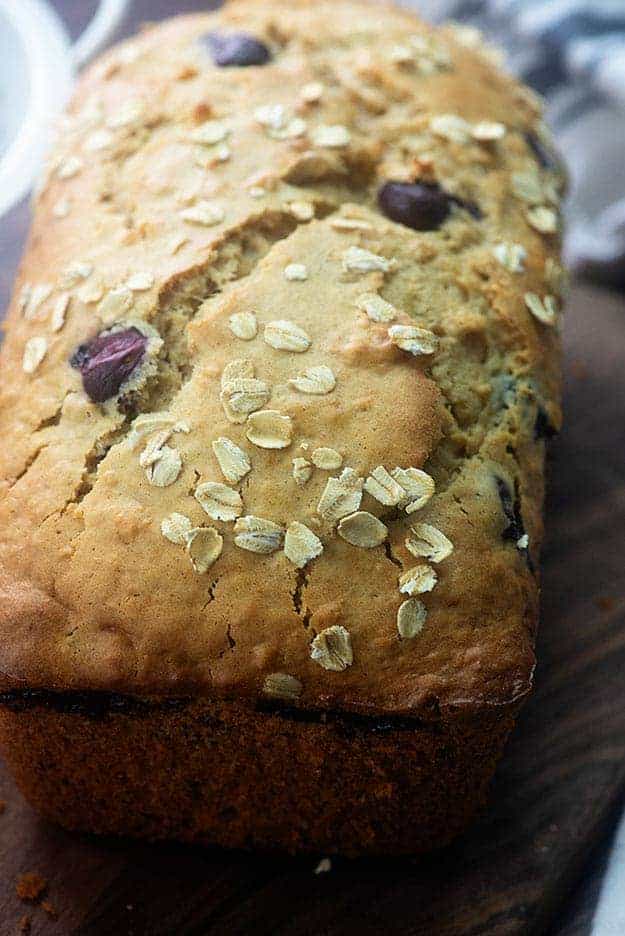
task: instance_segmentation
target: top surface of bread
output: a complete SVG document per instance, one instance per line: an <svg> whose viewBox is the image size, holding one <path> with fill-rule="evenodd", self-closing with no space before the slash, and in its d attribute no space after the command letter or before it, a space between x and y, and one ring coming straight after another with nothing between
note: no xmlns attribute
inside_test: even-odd
<svg viewBox="0 0 625 936"><path fill-rule="evenodd" d="M408 13L377 5L292 2L237 2L222 12L167 21L111 52L82 78L42 186L2 349L1 554L0 665L5 685L168 692L196 691L228 697L278 696L310 708L416 713L433 706L503 704L522 696L531 682L538 591L532 568L540 546L544 429L558 424L558 329L554 309L559 283L557 217L559 177L546 152L536 101L499 69L471 32L448 28L433 33ZM140 363L106 403L92 402L84 388L75 349L111 328L142 341ZM449 194L443 219L420 231L388 218L375 198L385 181L434 183ZM245 67L219 67L208 34L243 31L270 49L271 61ZM409 496L379 467L424 470L429 477L411 471L424 505ZM395 326L418 325L417 344L398 345L407 335Z"/></svg>

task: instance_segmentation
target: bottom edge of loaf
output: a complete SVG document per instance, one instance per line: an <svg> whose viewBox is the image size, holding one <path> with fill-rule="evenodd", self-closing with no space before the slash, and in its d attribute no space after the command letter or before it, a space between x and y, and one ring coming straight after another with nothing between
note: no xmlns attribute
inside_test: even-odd
<svg viewBox="0 0 625 936"><path fill-rule="evenodd" d="M253 710L241 703L205 699L155 705L135 699L126 707L118 700L115 705L86 706L69 692L62 704L52 705L35 695L27 701L5 700L0 704L0 749L22 792L41 815L69 829L158 840L168 839L235 848L254 848L357 856L369 854L416 854L444 845L465 828L486 799L489 782L517 714L518 705L496 710L462 711L431 722L391 721L335 716L331 719L300 720L275 712Z"/></svg>

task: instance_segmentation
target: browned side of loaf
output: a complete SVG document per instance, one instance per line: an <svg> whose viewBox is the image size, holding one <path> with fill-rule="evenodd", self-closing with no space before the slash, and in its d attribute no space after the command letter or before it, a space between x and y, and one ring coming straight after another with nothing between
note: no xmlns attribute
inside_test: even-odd
<svg viewBox="0 0 625 936"><path fill-rule="evenodd" d="M238 704L198 701L176 711L155 709L144 714L109 714L102 717L62 713L34 705L20 712L0 706L0 742L4 755L24 795L43 816L70 829L135 836L154 840L168 838L239 848L254 847L343 854L414 853L445 844L468 824L485 798L491 775L515 719L512 708L477 714L458 713L444 722L378 729L341 718L324 723L293 720L282 715L253 711Z"/></svg>

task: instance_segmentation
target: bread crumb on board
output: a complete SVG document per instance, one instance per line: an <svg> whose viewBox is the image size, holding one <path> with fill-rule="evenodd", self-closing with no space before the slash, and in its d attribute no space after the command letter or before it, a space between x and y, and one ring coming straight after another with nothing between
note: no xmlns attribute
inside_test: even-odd
<svg viewBox="0 0 625 936"><path fill-rule="evenodd" d="M18 879L16 886L16 893L19 899L26 902L38 902L46 890L48 885L46 879L36 872L24 872Z"/></svg>
<svg viewBox="0 0 625 936"><path fill-rule="evenodd" d="M44 911L50 918L55 920L58 919L59 914L58 911L51 901L47 899L41 902L41 907Z"/></svg>

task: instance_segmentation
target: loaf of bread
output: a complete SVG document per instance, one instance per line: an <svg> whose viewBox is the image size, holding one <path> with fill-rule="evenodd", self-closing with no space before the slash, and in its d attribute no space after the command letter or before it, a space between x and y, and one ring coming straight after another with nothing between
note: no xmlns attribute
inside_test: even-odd
<svg viewBox="0 0 625 936"><path fill-rule="evenodd" d="M545 442L559 427L559 325L563 274L558 259L562 175L533 94L508 77L476 33L460 26L432 30L405 11L355 0L241 0L216 13L181 17L148 29L106 55L83 76L36 197L33 226L7 321L2 357L0 484L0 744L23 792L43 814L71 828L224 844L347 853L417 852L447 841L467 824L480 803L533 675Z"/></svg>

